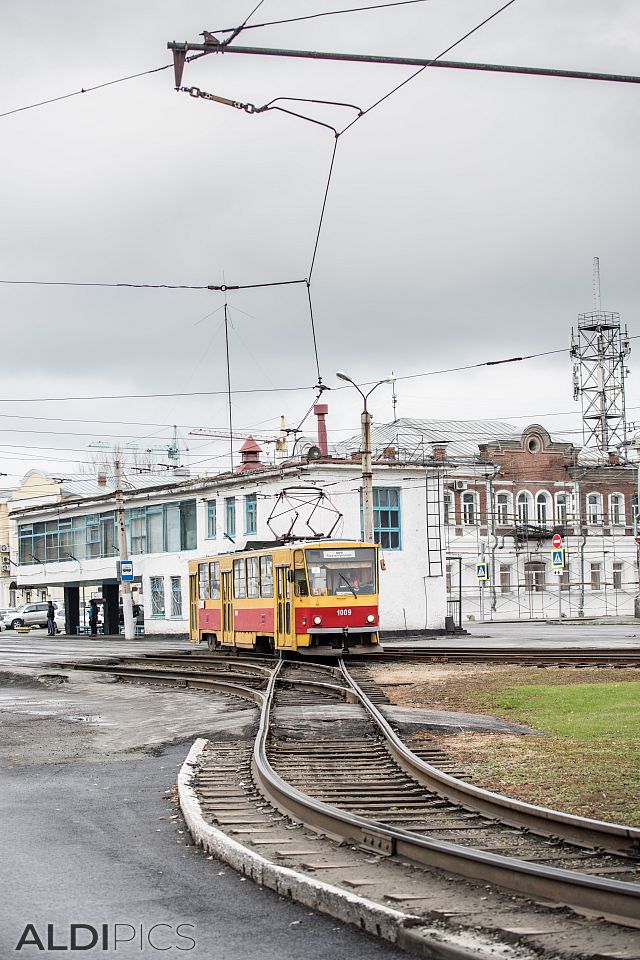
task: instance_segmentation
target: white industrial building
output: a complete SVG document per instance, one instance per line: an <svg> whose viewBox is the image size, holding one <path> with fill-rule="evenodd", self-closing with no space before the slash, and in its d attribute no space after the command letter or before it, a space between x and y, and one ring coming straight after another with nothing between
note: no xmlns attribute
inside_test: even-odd
<svg viewBox="0 0 640 960"><path fill-rule="evenodd" d="M129 476L122 484L129 551L134 565L134 597L144 598L145 632L185 634L188 630L188 560L243 549L252 542L271 542L278 536L308 537L330 533L334 538L361 539L361 464L356 460L336 460L314 446L310 457L268 466L260 463L258 445L250 439L243 447L241 465L233 472L205 478L187 479L169 474ZM115 500L113 479L107 476L59 482L33 471L8 506L13 554L17 559L16 584L64 589L68 631L76 632L78 605L92 595L102 595L105 609L105 632L117 633L118 613L117 544L115 533ZM393 460L374 464L374 526L383 564L380 574L380 617L383 630L443 630L446 612L445 567L441 541L442 493L439 470L430 464L406 464ZM29 485L42 487L51 484L46 496L28 496Z"/></svg>

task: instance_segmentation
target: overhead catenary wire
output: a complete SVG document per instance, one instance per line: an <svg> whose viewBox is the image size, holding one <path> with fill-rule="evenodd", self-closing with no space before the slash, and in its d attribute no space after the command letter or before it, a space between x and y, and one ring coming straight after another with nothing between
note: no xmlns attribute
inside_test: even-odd
<svg viewBox="0 0 640 960"><path fill-rule="evenodd" d="M174 64L170 63L123 77L86 87L55 97L19 107L0 113L1 118L61 101L135 79L164 71L171 68Z"/></svg>
<svg viewBox="0 0 640 960"><path fill-rule="evenodd" d="M307 284L307 278L300 279L242 284L199 285L183 284L124 282L61 281L0 279L0 284L7 285L81 287L116 288L154 289L208 291L223 292L252 289Z"/></svg>
<svg viewBox="0 0 640 960"><path fill-rule="evenodd" d="M272 21L263 22L249 25L245 22L242 27L243 31L283 25L327 17L378 10L395 7L412 5L420 3L430 2L430 0L395 0L395 2L387 2L379 4L356 7L327 11L323 11L311 14ZM222 33L233 33L239 28L219 28L209 31L213 34Z"/></svg>
<svg viewBox="0 0 640 960"><path fill-rule="evenodd" d="M227 395L227 390L215 390L212 391L162 392L56 397L0 398L0 403L24 403L130 399L149 398L205 396ZM542 351L521 356L487 361L407 375L395 376L395 380L413 379L469 370L517 362L521 362L551 355L569 352L569 348L559 348L551 350ZM317 389L317 385L308 384L299 386L239 388L232 391L233 394L299 392ZM350 389L349 386L338 386L331 388L333 392ZM365 386L377 381L363 381L358 385Z"/></svg>

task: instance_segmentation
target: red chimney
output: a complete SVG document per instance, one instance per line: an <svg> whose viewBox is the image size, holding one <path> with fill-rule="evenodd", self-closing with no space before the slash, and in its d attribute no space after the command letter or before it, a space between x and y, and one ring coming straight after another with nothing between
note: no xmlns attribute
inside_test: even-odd
<svg viewBox="0 0 640 960"><path fill-rule="evenodd" d="M432 447L434 460L442 462L446 460L446 443L433 443Z"/></svg>
<svg viewBox="0 0 640 960"><path fill-rule="evenodd" d="M242 461L236 468L236 472L245 472L262 469L263 466L260 460L259 454L263 451L262 450L251 435L240 449Z"/></svg>
<svg viewBox="0 0 640 960"><path fill-rule="evenodd" d="M318 446L322 457L328 457L328 449L327 432L325 419L328 412L328 404L315 404L313 409L318 421Z"/></svg>

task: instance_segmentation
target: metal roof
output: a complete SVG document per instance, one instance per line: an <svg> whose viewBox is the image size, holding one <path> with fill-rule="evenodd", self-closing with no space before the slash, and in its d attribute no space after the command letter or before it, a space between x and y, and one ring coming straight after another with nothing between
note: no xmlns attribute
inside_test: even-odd
<svg viewBox="0 0 640 960"><path fill-rule="evenodd" d="M114 475L107 475L105 484L99 484L96 476L78 474L64 477L61 483L61 492L64 497L93 497L115 492L115 479ZM160 473L126 474L122 477L122 491L141 490L151 487L177 485L184 482L187 478L177 477L170 471ZM55 477L45 474L50 481L55 481Z"/></svg>
<svg viewBox="0 0 640 960"><path fill-rule="evenodd" d="M479 456L478 444L492 441L520 439L522 431L509 422L495 420L430 420L401 418L394 422L386 424L372 425L372 448L374 455L380 456L385 448L395 447L397 459L408 461L415 460L420 461L433 455L433 444L446 444L446 456L453 459L469 459ZM361 450L361 435L357 434L346 441L333 445L332 451L335 456L349 457L353 453Z"/></svg>

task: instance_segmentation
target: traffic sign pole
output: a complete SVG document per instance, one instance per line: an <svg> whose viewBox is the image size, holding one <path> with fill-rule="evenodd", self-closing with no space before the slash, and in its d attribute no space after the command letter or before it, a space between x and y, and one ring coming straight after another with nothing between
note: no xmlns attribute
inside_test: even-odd
<svg viewBox="0 0 640 960"><path fill-rule="evenodd" d="M560 624L562 621L562 577L563 573L559 571L558 580L558 618ZM564 569L564 550L561 536L557 533L553 538L553 545L555 549L562 550L562 559L563 563L562 572Z"/></svg>

